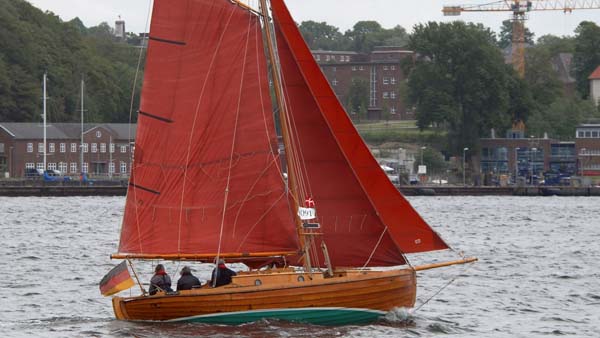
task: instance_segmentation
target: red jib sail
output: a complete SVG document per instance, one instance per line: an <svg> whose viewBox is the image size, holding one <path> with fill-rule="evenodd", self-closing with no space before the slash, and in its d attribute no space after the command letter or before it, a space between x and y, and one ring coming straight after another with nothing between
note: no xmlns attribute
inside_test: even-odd
<svg viewBox="0 0 600 338"><path fill-rule="evenodd" d="M290 129L294 134L292 140L294 149L301 149L303 177L309 182L308 194L314 199L323 234L323 240L327 243L333 266L375 266L404 264L402 253L415 253L449 248L441 238L433 231L391 183L380 167L359 135L318 66L282 0L271 0L281 67L282 79L290 123Z"/></svg>
<svg viewBox="0 0 600 338"><path fill-rule="evenodd" d="M272 252L297 251L298 247L294 221L288 206L285 185L281 175L277 139L274 126L261 27L258 16L229 1L199 0L180 0L175 3L167 0L155 0L154 5L132 171L121 234L119 253L140 257L147 255L163 255Z"/></svg>

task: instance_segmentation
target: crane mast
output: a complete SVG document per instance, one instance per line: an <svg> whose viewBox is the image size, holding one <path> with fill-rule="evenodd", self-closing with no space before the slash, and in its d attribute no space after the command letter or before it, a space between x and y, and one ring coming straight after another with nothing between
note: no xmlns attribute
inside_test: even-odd
<svg viewBox="0 0 600 338"><path fill-rule="evenodd" d="M442 10L444 16L457 16L464 12L512 12L512 66L522 79L525 74L525 26L524 24L527 19L527 13L534 11L562 11L565 13L570 13L574 10L585 9L600 9L600 0L531 0L527 1L521 0L505 0L482 4L444 6Z"/></svg>

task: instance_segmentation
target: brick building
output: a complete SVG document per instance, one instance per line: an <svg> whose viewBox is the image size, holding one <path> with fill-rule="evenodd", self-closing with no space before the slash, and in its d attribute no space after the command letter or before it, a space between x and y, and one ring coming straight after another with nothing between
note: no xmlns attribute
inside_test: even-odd
<svg viewBox="0 0 600 338"><path fill-rule="evenodd" d="M578 159L578 164L579 174L583 176L595 177L600 181L600 123L594 124L583 124L577 127L576 134L576 148Z"/></svg>
<svg viewBox="0 0 600 338"><path fill-rule="evenodd" d="M481 139L481 153L477 158L479 162L474 164L480 168L481 174L506 175L513 178L520 177L529 179L533 176L541 177L549 172L566 176L579 176L588 177L596 182L600 182L600 124L583 124L577 127L574 141L561 141L545 137L541 138L532 137L526 138L523 130L510 130L505 138L498 138L494 137Z"/></svg>
<svg viewBox="0 0 600 338"><path fill-rule="evenodd" d="M44 160L43 125L39 123L0 123L0 176L5 177L23 177L27 168L60 170L65 175L78 176L81 172L88 173L93 176L128 176L131 164L132 142L135 136L136 126L127 124L84 124L83 145L81 141L81 125L76 123L60 123L48 124L46 130L47 135L46 150L46 165L44 169ZM81 157L83 153L83 167L81 163Z"/></svg>
<svg viewBox="0 0 600 338"><path fill-rule="evenodd" d="M354 79L361 79L369 83L369 99L367 119L381 119L385 117L384 112L389 113L389 118L398 120L415 119L414 112L403 103L400 93L400 85L406 81L406 76L402 70L401 63L407 58L413 59L414 53L397 47L378 47L369 54L363 54L347 51L331 51L315 50L311 52L343 105L347 107L349 92ZM357 113L349 111L351 115Z"/></svg>

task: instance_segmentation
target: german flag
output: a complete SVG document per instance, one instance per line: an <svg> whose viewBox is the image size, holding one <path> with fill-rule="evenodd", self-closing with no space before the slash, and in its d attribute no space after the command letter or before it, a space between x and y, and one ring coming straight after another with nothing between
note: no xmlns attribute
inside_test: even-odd
<svg viewBox="0 0 600 338"><path fill-rule="evenodd" d="M135 284L129 273L127 266L126 261L124 261L115 267L108 273L104 276L99 285L100 291L103 296L109 296L130 288Z"/></svg>

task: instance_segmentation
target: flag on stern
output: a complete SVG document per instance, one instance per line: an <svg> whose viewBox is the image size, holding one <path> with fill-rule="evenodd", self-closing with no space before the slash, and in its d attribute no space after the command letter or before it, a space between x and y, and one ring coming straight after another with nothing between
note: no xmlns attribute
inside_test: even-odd
<svg viewBox="0 0 600 338"><path fill-rule="evenodd" d="M129 273L127 266L126 261L123 261L104 276L99 285L100 291L103 296L109 296L119 292L130 288L135 284Z"/></svg>

